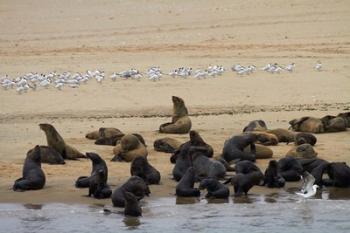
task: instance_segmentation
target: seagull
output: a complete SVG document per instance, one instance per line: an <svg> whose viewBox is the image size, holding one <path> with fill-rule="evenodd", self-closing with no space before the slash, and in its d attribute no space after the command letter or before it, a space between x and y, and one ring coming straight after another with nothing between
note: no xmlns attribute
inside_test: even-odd
<svg viewBox="0 0 350 233"><path fill-rule="evenodd" d="M295 63L290 63L292 64L288 64L284 69L289 72L293 72L295 65Z"/></svg>
<svg viewBox="0 0 350 233"><path fill-rule="evenodd" d="M317 61L316 66L315 64L314 68L316 71L321 71L322 67L322 63L319 61Z"/></svg>
<svg viewBox="0 0 350 233"><path fill-rule="evenodd" d="M302 176L303 184L302 188L301 188L300 192L296 192L296 194L305 198L309 198L315 195L317 191L318 185L314 185L315 181L315 179L311 174L306 171L305 171Z"/></svg>

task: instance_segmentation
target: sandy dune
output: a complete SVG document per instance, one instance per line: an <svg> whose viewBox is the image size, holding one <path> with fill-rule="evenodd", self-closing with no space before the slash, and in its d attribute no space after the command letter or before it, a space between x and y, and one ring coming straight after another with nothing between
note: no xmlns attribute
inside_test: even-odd
<svg viewBox="0 0 350 233"><path fill-rule="evenodd" d="M14 180L21 176L22 163L27 150L38 144L46 144L45 137L37 124L45 122L53 124L67 141L83 152L96 151L107 160L111 158L112 147L95 145L84 137L85 133L103 126L114 126L125 132L138 132L144 136L148 145L150 162L162 172L162 186L152 186L152 193L156 196L173 195L175 183L170 178L172 166L168 155L153 151L153 141L163 136L156 132L160 124L168 121L171 114L171 95L181 96L186 102L193 120L193 126L215 150L215 154L220 154L224 142L230 135L240 133L244 125L251 120L264 119L271 128L279 127L288 128L288 120L305 115L321 116L350 110L350 5L348 1L284 1L189 1L115 1L107 0L70 1L23 1L0 1L0 76L7 74L14 76L30 72L68 71L77 72L100 68L108 74L133 67L143 70L157 64L165 72L181 66L204 68L211 64L223 65L228 69L223 76L213 79L202 80L165 78L159 82L125 80L114 82L107 80L100 85L93 80L77 89L66 89L59 91L52 89L42 89L22 95L0 89L0 202L96 202L91 199L83 197L88 191L73 188L74 180L79 176L88 174L91 166L89 161L70 161L64 166L44 165L48 186L28 197L27 193L15 193L10 190ZM350 161L350 130L346 132L318 135L319 142L316 147L320 157L333 161ZM296 63L296 70L292 73L271 74L259 71L249 76L240 77L229 70L234 63L245 65L252 64L261 67L270 62L277 62L284 65L292 62ZM129 173L129 164L108 162L110 173L109 184L116 186L125 180ZM272 148L276 159L283 157L292 145L282 144ZM312 69L317 60L322 61L324 68L320 73ZM258 161L260 167L265 168L267 161ZM184 141L188 139L187 135L174 137Z"/></svg>

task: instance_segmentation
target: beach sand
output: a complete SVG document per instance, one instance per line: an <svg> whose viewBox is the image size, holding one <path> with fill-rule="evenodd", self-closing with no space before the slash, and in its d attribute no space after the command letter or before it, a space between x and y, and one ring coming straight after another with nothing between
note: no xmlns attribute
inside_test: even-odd
<svg viewBox="0 0 350 233"><path fill-rule="evenodd" d="M216 155L220 155L225 140L235 134L239 134L249 121L257 119L265 120L269 128L289 128L288 120L304 116L322 116L350 110L350 5L348 1L295 1L288 3L284 1L185 1L113 1L109 0L81 1L64 0L60 1L15 1L0 2L0 76L8 74L14 77L30 72L68 71L84 72L88 69L102 69L108 74L134 67L143 71L155 64L166 72L181 66L189 66L195 69L217 64L224 66L228 69L220 78L201 80L164 77L160 82L123 80L115 82L107 80L100 84L92 80L78 89L40 89L19 96L14 90L0 90L0 202L40 203L55 202L80 203L110 203L110 200L96 200L86 197L87 190L75 189L74 184L77 177L90 174L91 162L87 160L67 161L66 165L42 165L48 179L45 188L39 191L18 193L11 190L14 180L20 177L26 152L37 144L45 145L47 140L37 124L42 123L52 123L67 142L83 152L93 151L99 153L107 162L109 169L109 184L114 188L126 180L130 173L130 164L110 162L113 147L96 145L91 141L84 138L85 134L100 127L115 127L127 133L139 133L143 135L148 146L150 163L160 171L162 176L161 185L151 186L152 196L174 196L176 183L171 178L172 165L169 160L171 155L154 151L153 140L166 136L171 136L185 142L189 135L164 135L157 132L160 124L170 121L172 108L171 95L183 97L190 113L194 128L213 147ZM318 142L315 148L320 158L332 161L345 161L350 163L349 131L317 135ZM270 74L259 70L250 76L239 76L229 70L233 64L264 66L272 61L281 64L296 63L296 70L292 73ZM274 159L282 158L293 145L280 144L273 147ZM323 63L323 71L317 72L312 68L318 59ZM256 187L251 192L271 192L264 188ZM256 162L264 170L268 160Z"/></svg>

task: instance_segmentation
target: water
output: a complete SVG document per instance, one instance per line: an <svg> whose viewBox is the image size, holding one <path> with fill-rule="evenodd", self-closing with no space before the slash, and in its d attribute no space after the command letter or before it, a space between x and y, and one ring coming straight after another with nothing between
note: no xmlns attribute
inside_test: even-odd
<svg viewBox="0 0 350 233"><path fill-rule="evenodd" d="M138 218L124 217L120 208L114 208L110 206L92 205L73 205L54 203L44 205L0 204L0 233L15 233L36 233L91 232L150 232L154 233L189 232L237 232L241 233L248 232L284 232L309 232L325 232L329 233L336 232L350 232L350 189L335 189L333 190L324 190L314 198L305 200L295 195L293 190L263 195L256 195L252 194L247 197L236 198L232 197L226 200L207 201L206 199L169 197L165 198L149 198L142 201L143 211L143 217Z"/></svg>

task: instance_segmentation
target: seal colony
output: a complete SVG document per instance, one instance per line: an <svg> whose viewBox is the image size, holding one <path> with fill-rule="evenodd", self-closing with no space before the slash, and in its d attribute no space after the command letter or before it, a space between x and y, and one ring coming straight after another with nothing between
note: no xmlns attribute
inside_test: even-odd
<svg viewBox="0 0 350 233"><path fill-rule="evenodd" d="M174 164L171 176L177 184L173 193L180 197L201 197L201 190L206 190L205 198L227 199L230 195L230 185L234 196L248 195L253 186L265 186L269 188L283 188L287 182L298 181L303 177L312 177L316 186L350 187L350 168L345 162L332 162L318 158L319 154L314 148L317 142L317 138L313 133L323 133L345 131L349 126L349 118L350 112L340 113L336 116L327 115L321 118L303 117L289 121L290 129L269 129L268 125L261 119L250 122L243 128L242 133L232 136L222 143L222 149L215 154L213 148L208 140L201 137L200 130L190 130L193 126L184 100L179 97L172 96L173 113L171 122L160 125L158 134L160 138L155 140L153 144L155 150L165 152L164 156L170 153L169 162ZM124 214L132 216L142 216L142 204L141 199L151 195L149 185L162 185L162 179L167 179L166 174L162 174L150 161L147 146L142 135L137 133L123 133L118 128L110 127L102 127L86 134L85 138L94 140L97 145L113 146L110 150L109 159L114 162L130 162L130 177L112 191L108 182L108 166L101 156L93 152L82 153L73 147L68 145L52 124L43 123L38 126L44 131L47 141L47 146L36 146L28 151L23 167L23 176L15 181L13 187L13 191L23 191L43 189L46 183L45 173L41 167L42 162L64 166L64 159L78 160L84 158L90 159L92 163L91 175L78 177L74 184L78 188L88 188L88 196L99 199L104 198L110 198L114 207L124 207ZM280 143L288 144L294 142L293 147L279 161L273 159L273 147ZM269 159L267 170L262 171L255 163L258 159ZM182 137L189 137L188 141L175 139L171 135L185 134ZM160 137L166 132L168 137Z"/></svg>

